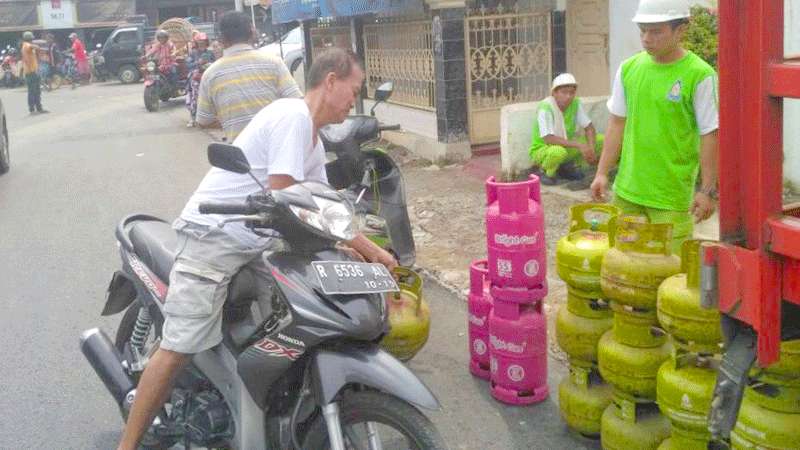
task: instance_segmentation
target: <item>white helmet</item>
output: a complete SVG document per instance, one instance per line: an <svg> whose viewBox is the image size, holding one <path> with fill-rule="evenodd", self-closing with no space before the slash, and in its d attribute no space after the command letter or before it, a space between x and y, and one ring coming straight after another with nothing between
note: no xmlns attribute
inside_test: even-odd
<svg viewBox="0 0 800 450"><path fill-rule="evenodd" d="M573 85L577 86L577 80L572 74L568 73L562 73L555 78L552 83L551 92L558 88L562 86Z"/></svg>
<svg viewBox="0 0 800 450"><path fill-rule="evenodd" d="M690 17L690 8L688 0L640 0L637 12L632 21L636 23L662 23L680 19L685 19Z"/></svg>

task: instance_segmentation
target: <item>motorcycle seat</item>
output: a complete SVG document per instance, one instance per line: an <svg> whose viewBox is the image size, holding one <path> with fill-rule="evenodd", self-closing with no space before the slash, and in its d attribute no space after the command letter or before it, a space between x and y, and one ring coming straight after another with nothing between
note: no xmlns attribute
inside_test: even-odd
<svg viewBox="0 0 800 450"><path fill-rule="evenodd" d="M130 228L129 234L135 253L150 270L165 283L169 284L169 277L177 252L177 235L169 223L153 220L134 222ZM230 283L226 307L234 307L247 306L256 296L256 275L253 269L245 268L234 276Z"/></svg>

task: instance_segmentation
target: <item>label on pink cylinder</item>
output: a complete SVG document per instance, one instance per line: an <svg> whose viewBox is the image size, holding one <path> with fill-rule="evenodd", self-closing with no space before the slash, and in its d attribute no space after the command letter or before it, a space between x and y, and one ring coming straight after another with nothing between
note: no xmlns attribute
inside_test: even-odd
<svg viewBox="0 0 800 450"><path fill-rule="evenodd" d="M526 404L537 392L547 392L547 337L545 316L533 305L516 305L519 309L516 319L505 314L501 317L493 311L490 315L489 324L490 331L489 344L490 364L493 393L497 398L496 391L506 395L501 395L503 402Z"/></svg>
<svg viewBox="0 0 800 450"><path fill-rule="evenodd" d="M487 203L486 218L489 276L492 284L501 287L535 288L542 285L546 278L546 251L544 231L544 217L540 202L539 180L533 175L528 181L514 183L497 183L493 177L487 180Z"/></svg>

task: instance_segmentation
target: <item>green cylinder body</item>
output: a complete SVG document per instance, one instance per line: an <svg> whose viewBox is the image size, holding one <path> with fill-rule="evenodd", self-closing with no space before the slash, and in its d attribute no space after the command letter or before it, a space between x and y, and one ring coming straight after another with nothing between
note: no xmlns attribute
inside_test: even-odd
<svg viewBox="0 0 800 450"><path fill-rule="evenodd" d="M672 440L670 444L675 449L705 450L711 437L707 429L707 418L716 381L718 364L715 360L699 359L694 355L682 354L677 359L671 358L663 363L658 372L657 393L657 399L659 407L663 414L670 419L672 427Z"/></svg>
<svg viewBox="0 0 800 450"><path fill-rule="evenodd" d="M570 210L571 222L569 233L558 241L556 249L556 263L558 275L569 287L581 291L585 297L600 298L602 294L600 283L600 272L603 255L610 248L608 234L609 226L615 223L615 219L619 212L618 208L607 204L589 204L573 205Z"/></svg>
<svg viewBox="0 0 800 450"><path fill-rule="evenodd" d="M636 310L628 306L622 305L616 302L612 302L611 307L614 313L613 327L615 339L619 342L626 345L642 348L650 348L662 346L667 340L666 334L658 325L657 315L655 311L648 311Z"/></svg>
<svg viewBox="0 0 800 450"><path fill-rule="evenodd" d="M800 387L770 386L770 395L766 395L751 387L747 387L740 409L737 423L731 433L731 443L733 449L754 449L795 450L800 448Z"/></svg>
<svg viewBox="0 0 800 450"><path fill-rule="evenodd" d="M559 386L559 405L562 417L570 428L583 435L594 438L600 436L601 420L603 413L612 400L612 390L611 386L603 382L599 375L588 369L580 368L571 368L569 377L565 378Z"/></svg>
<svg viewBox="0 0 800 450"><path fill-rule="evenodd" d="M569 355L571 364L585 367L589 367L597 363L597 344L600 338L612 325L612 313L608 305L591 298L580 297L570 289L568 296L567 305L560 307L556 320L556 335L559 346Z"/></svg>
<svg viewBox="0 0 800 450"><path fill-rule="evenodd" d="M660 366L669 358L671 351L671 345L665 341L661 346L648 348L635 347L623 344L615 339L613 330L607 332L602 336L598 345L598 360L599 370L603 379L625 394L634 398L656 400L657 376Z"/></svg>
<svg viewBox="0 0 800 450"><path fill-rule="evenodd" d="M615 232L609 233L610 240L615 244L604 255L601 266L601 287L605 297L620 304L646 310L656 310L657 290L663 280L679 272L681 267L680 258L670 251L672 228L671 224L657 224L641 223L630 220L619 220Z"/></svg>
<svg viewBox="0 0 800 450"><path fill-rule="evenodd" d="M800 385L800 339L796 340L781 342L779 360L775 363L764 369L762 378L767 382L786 385Z"/></svg>
<svg viewBox="0 0 800 450"><path fill-rule="evenodd" d="M604 412L601 421L601 444L604 450L656 450L663 441L670 436L670 425L668 419L659 413L657 409L651 407L649 411L637 413L632 417L626 414L624 409L615 399Z"/></svg>
<svg viewBox="0 0 800 450"><path fill-rule="evenodd" d="M658 319L663 329L671 335L676 346L691 352L707 354L716 354L721 352L722 335L720 314L717 308L703 308L700 303L700 293L699 289L700 275L700 260L699 256L701 240L688 240L682 246L681 273L665 279L658 289L657 308Z"/></svg>

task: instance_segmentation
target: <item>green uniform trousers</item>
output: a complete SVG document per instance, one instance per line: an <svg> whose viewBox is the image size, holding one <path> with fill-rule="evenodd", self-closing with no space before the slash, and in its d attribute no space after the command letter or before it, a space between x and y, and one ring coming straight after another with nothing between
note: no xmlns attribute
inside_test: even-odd
<svg viewBox="0 0 800 450"><path fill-rule="evenodd" d="M588 163L586 163L581 152L577 149L573 148L567 148L557 145L547 145L535 149L531 149L530 154L533 163L542 169L547 176L553 177L561 165L571 162L575 162L579 167L584 169L588 167ZM596 134L596 140L595 153L599 156L602 149L604 138L603 134ZM586 141L585 137L578 139L582 142Z"/></svg>
<svg viewBox="0 0 800 450"><path fill-rule="evenodd" d="M637 204L626 200L615 194L613 204L621 209L623 214L631 214L645 216L652 223L669 223L673 225L673 236L671 245L673 254L681 256L681 247L684 241L693 237L693 215L688 211L677 211L667 210L649 207Z"/></svg>

